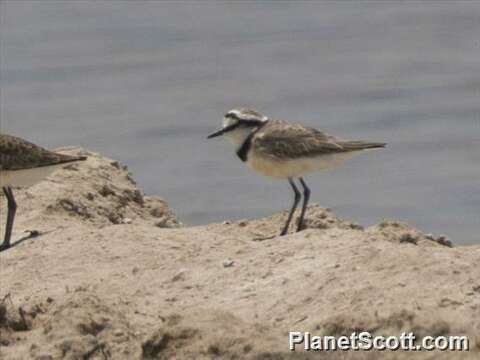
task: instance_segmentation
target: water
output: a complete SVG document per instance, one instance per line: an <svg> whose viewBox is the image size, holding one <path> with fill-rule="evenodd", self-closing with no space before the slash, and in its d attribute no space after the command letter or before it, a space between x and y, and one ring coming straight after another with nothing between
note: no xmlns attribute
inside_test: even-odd
<svg viewBox="0 0 480 360"><path fill-rule="evenodd" d="M425 231L446 234L459 244L480 243L480 2L348 2L270 3L168 2L4 1L0 2L1 80L1 131L21 136L45 146L81 145L127 163L147 194L157 194L167 199L184 223L192 224L264 216L289 207L292 198L288 183L256 176L237 159L231 146L222 140L205 140L206 135L220 126L222 115L232 107L250 106L270 116L300 122L344 137L388 142L388 149L357 157L338 170L308 176L313 201L332 208L338 214L366 225L393 218L408 221Z"/></svg>

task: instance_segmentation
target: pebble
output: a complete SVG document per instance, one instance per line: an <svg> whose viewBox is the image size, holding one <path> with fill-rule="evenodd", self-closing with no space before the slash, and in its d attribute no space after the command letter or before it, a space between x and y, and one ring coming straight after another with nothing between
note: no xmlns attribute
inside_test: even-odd
<svg viewBox="0 0 480 360"><path fill-rule="evenodd" d="M405 233L401 235L400 239L400 243L411 243L416 245L418 242L418 237L413 234L409 233Z"/></svg>
<svg viewBox="0 0 480 360"><path fill-rule="evenodd" d="M176 275L175 274L171 280L173 282L180 281L184 281L185 279L185 270L180 270Z"/></svg>
<svg viewBox="0 0 480 360"><path fill-rule="evenodd" d="M448 237L444 235L440 235L436 240L438 244L444 245L448 247L453 247L453 243L451 241Z"/></svg>
<svg viewBox="0 0 480 360"><path fill-rule="evenodd" d="M234 264L235 263L234 260L228 259L227 259L223 261L223 267L225 268L232 267Z"/></svg>

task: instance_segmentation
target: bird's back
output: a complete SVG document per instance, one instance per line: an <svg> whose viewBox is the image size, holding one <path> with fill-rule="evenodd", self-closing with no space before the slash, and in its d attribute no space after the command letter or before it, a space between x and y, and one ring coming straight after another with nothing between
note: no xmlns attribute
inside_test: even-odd
<svg viewBox="0 0 480 360"><path fill-rule="evenodd" d="M319 130L302 126L298 124L291 124L287 122L275 120L269 120L269 122L257 132L252 140L252 146L254 151L259 155L272 158L279 160L286 160L307 157L313 157L338 153L363 150L371 148L384 147L385 143L373 142L344 140L327 134Z"/></svg>
<svg viewBox="0 0 480 360"><path fill-rule="evenodd" d="M75 161L85 160L87 157L77 156L72 156L53 152L17 137L5 134L0 134L0 170L9 171L22 170L55 165L58 165Z"/></svg>

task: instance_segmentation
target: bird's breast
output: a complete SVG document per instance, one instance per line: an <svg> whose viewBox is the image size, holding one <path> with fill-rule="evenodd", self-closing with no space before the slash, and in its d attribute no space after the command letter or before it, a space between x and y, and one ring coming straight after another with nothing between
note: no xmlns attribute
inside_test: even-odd
<svg viewBox="0 0 480 360"><path fill-rule="evenodd" d="M290 159L286 158L279 158L264 156L255 151L251 151L247 159L247 165L255 171L265 176L282 179L300 177L316 171L326 170L335 168L350 158L359 154L361 152L349 152L333 154L328 154L309 157L302 157Z"/></svg>
<svg viewBox="0 0 480 360"><path fill-rule="evenodd" d="M54 171L63 165L56 165L52 166L46 166L28 169L12 170L0 170L0 187L8 186L15 187L29 187L34 185L50 175Z"/></svg>

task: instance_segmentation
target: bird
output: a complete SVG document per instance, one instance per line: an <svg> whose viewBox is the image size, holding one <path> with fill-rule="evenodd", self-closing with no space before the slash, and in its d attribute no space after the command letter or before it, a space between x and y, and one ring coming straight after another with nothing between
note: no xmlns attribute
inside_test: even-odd
<svg viewBox="0 0 480 360"><path fill-rule="evenodd" d="M0 133L0 185L7 200L8 208L4 239L0 247L0 252L12 247L10 242L17 206L12 188L25 187L29 187L39 182L48 176L57 169L68 163L87 160L86 156L74 156L62 154L50 151L18 137Z"/></svg>
<svg viewBox="0 0 480 360"><path fill-rule="evenodd" d="M295 212L302 197L295 180L299 182L303 190L303 202L296 229L297 233L304 228L305 215L310 197L311 191L304 180L304 176L313 172L337 167L350 158L370 149L384 148L387 144L383 142L355 141L342 139L313 128L280 120L271 119L252 109L244 108L237 108L229 111L224 115L222 128L206 137L209 139L224 135L235 147L237 156L252 169L258 173L265 176L278 179L287 179L294 193L294 200L285 224L280 232L280 236L286 235Z"/></svg>

